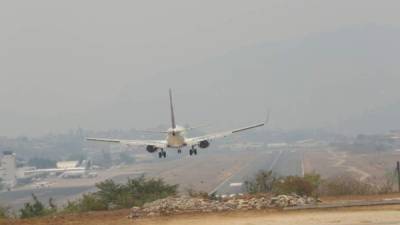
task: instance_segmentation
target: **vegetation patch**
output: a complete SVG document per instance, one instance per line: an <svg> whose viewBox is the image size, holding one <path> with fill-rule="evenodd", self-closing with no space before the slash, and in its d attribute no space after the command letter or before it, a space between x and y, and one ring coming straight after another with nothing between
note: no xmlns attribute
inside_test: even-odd
<svg viewBox="0 0 400 225"><path fill-rule="evenodd" d="M264 193L271 193L276 195L285 194L296 194L302 196L311 196L315 197L322 196L358 195L385 194L394 192L394 183L393 174L388 175L383 185L379 186L371 184L366 181L362 181L349 175L340 175L326 179L322 179L320 175L316 173L306 174L303 176L293 176L279 177L271 171L259 171L254 177L243 184L246 192L251 194Z"/></svg>
<svg viewBox="0 0 400 225"><path fill-rule="evenodd" d="M124 184L120 184L116 183L112 180L107 180L96 184L98 191L93 193L87 194L78 200L69 202L64 208L64 211L69 212L78 212L93 211L114 209L129 208L135 206L142 206L143 204L167 197L176 195L177 191L178 185L171 185L167 184L161 179L147 179L143 176L135 179L130 179Z"/></svg>

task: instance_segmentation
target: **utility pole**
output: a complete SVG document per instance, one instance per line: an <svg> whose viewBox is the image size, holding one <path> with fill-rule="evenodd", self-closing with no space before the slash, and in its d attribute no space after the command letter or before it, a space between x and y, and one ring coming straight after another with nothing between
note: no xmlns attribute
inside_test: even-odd
<svg viewBox="0 0 400 225"><path fill-rule="evenodd" d="M398 190L400 193L400 161L397 161L397 165L396 170L398 178Z"/></svg>

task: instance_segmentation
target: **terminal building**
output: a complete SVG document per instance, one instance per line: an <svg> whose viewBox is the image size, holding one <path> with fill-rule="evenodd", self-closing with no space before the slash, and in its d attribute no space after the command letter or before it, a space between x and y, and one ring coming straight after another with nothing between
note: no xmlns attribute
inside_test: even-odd
<svg viewBox="0 0 400 225"><path fill-rule="evenodd" d="M2 180L3 185L7 188L12 188L16 186L17 182L17 172L16 157L14 153L10 151L4 151L0 161L0 177Z"/></svg>

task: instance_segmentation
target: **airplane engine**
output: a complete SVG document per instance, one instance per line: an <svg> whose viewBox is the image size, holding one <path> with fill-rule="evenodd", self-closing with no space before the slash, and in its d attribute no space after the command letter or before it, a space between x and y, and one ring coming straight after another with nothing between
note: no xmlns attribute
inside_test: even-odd
<svg viewBox="0 0 400 225"><path fill-rule="evenodd" d="M203 142L202 140L199 144L199 147L204 149L205 148L209 147L210 143L209 141L205 140Z"/></svg>
<svg viewBox="0 0 400 225"><path fill-rule="evenodd" d="M146 148L146 149L149 153L153 153L157 151L157 148L156 147L152 145L148 145Z"/></svg>

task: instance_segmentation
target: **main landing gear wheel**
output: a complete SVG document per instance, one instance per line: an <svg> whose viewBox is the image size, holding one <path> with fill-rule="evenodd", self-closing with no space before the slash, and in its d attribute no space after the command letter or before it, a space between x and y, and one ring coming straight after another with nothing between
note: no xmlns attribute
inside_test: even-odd
<svg viewBox="0 0 400 225"><path fill-rule="evenodd" d="M162 151L159 152L158 155L159 153L159 158L166 158L166 152L162 150Z"/></svg>
<svg viewBox="0 0 400 225"><path fill-rule="evenodd" d="M192 150L191 148L189 152L191 156L192 155L194 155L192 154L197 155L197 149L192 148Z"/></svg>

